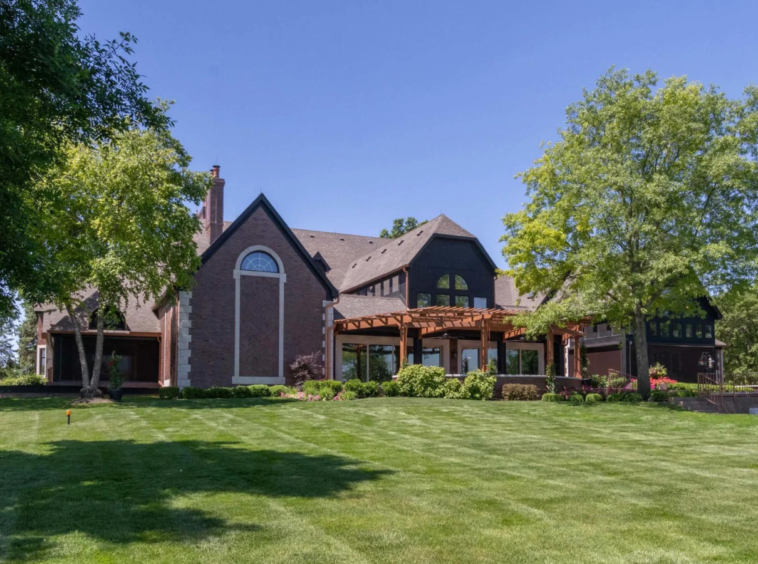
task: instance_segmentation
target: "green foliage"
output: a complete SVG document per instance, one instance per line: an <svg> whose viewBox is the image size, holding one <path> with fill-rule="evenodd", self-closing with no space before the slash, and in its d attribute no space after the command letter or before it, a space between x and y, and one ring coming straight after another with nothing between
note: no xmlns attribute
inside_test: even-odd
<svg viewBox="0 0 758 564"><path fill-rule="evenodd" d="M413 364L407 366L400 371L398 375L397 381L400 387L401 395L411 397L443 397L445 392L444 388L446 379L444 369L440 367L436 367Z"/></svg>
<svg viewBox="0 0 758 564"><path fill-rule="evenodd" d="M492 376L497 376L498 371L496 359L492 358L488 362L486 371L487 375Z"/></svg>
<svg viewBox="0 0 758 564"><path fill-rule="evenodd" d="M124 378L119 366L122 360L122 356L118 355L113 351L110 356L107 363L109 379L109 389L114 390L119 390L122 386Z"/></svg>
<svg viewBox="0 0 758 564"><path fill-rule="evenodd" d="M324 386L319 389L320 393L318 395L324 400L328 401L334 399L338 392L336 392L333 388Z"/></svg>
<svg viewBox="0 0 758 564"><path fill-rule="evenodd" d="M35 374L30 374L20 370L21 369L9 369L0 369L0 386L25 386L46 385L47 381L43 376Z"/></svg>
<svg viewBox="0 0 758 564"><path fill-rule="evenodd" d="M359 378L354 378L345 382L344 387L344 391L350 391L355 393L362 398L363 387L363 383Z"/></svg>
<svg viewBox="0 0 758 564"><path fill-rule="evenodd" d="M77 27L81 12L75 0L17 0L0 2L0 129L2 140L0 144L0 264L0 317L8 316L13 308L13 292L20 290L26 295L55 293L58 283L55 262L43 240L36 236L36 229L44 219L47 206L61 204L44 191L30 196L37 178L63 159L61 148L70 143L86 144L109 137L131 124L163 129L168 123L168 117L155 107L146 96L147 87L142 83L136 67L128 59L136 39L128 33L122 33L117 40L103 42Z"/></svg>
<svg viewBox="0 0 758 564"><path fill-rule="evenodd" d="M658 379L660 378L667 377L667 371L666 367L659 362L655 364L650 366L648 371L650 378L654 378Z"/></svg>
<svg viewBox="0 0 758 564"><path fill-rule="evenodd" d="M477 371L469 372L464 380L463 384L465 399L478 400L484 401L492 399L497 378L488 372Z"/></svg>
<svg viewBox="0 0 758 564"><path fill-rule="evenodd" d="M288 386L279 384L280 385L275 385L270 387L270 396L275 397L279 397L283 394L288 395L296 392L294 389Z"/></svg>
<svg viewBox="0 0 758 564"><path fill-rule="evenodd" d="M342 393L342 395L343 399L347 401L352 400L358 399L358 395L356 392L347 390Z"/></svg>
<svg viewBox="0 0 758 564"><path fill-rule="evenodd" d="M444 397L448 399L466 399L466 396L463 385L458 378L447 378L444 387Z"/></svg>
<svg viewBox="0 0 758 564"><path fill-rule="evenodd" d="M186 399L201 399L206 398L205 389L193 387L186 387L181 390L181 398Z"/></svg>
<svg viewBox="0 0 758 564"><path fill-rule="evenodd" d="M180 390L178 387L168 386L164 386L159 389L159 398L168 400L171 399L177 399L180 394Z"/></svg>
<svg viewBox="0 0 758 564"><path fill-rule="evenodd" d="M643 399L642 395L638 393L632 392L623 395L623 399L622 400L623 402L632 403L638 403L642 401Z"/></svg>
<svg viewBox="0 0 758 564"><path fill-rule="evenodd" d="M308 395L321 395L321 382L317 380L308 380L303 383L303 392Z"/></svg>
<svg viewBox="0 0 758 564"><path fill-rule="evenodd" d="M249 388L249 386L238 386L231 388L233 397L238 398L248 398L253 397L252 392Z"/></svg>
<svg viewBox="0 0 758 564"><path fill-rule="evenodd" d="M564 401L564 397L559 394L555 393L546 393L542 395L541 401L546 402L560 402Z"/></svg>
<svg viewBox="0 0 758 564"><path fill-rule="evenodd" d="M327 388L335 392L336 394L342 391L343 387L342 382L337 380L322 380L321 385L322 389Z"/></svg>
<svg viewBox="0 0 758 564"><path fill-rule="evenodd" d="M545 372L546 372L546 388L549 394L555 393L556 385L556 373L555 364L551 363L547 365Z"/></svg>
<svg viewBox="0 0 758 564"><path fill-rule="evenodd" d="M511 384L504 384L502 388L502 394L504 399L510 401L535 401L539 399L539 395L537 387L534 385L509 383ZM543 400L544 401L551 401L549 400Z"/></svg>
<svg viewBox="0 0 758 564"><path fill-rule="evenodd" d="M606 401L609 402L619 402L623 400L624 398L624 393L620 393L616 392L618 393L612 393L607 396Z"/></svg>
<svg viewBox="0 0 758 564"><path fill-rule="evenodd" d="M31 373L35 372L37 359L37 316L34 310L33 304L26 300L23 305L24 320L19 324L17 333L18 345L18 354L17 352L19 366L23 371Z"/></svg>
<svg viewBox="0 0 758 564"><path fill-rule="evenodd" d="M585 403L585 399L583 395L579 393L574 393L568 399L570 403L576 405L583 404Z"/></svg>
<svg viewBox="0 0 758 564"><path fill-rule="evenodd" d="M262 384L257 384L253 385L249 385L248 388L250 392L250 397L268 397L272 395L272 387L267 386Z"/></svg>
<svg viewBox="0 0 758 564"><path fill-rule="evenodd" d="M728 374L739 373L758 372L758 284L754 283L752 285L737 287L721 296L718 301L718 305L723 315L722 319L716 323L716 337L730 345L723 350L724 358L724 371Z"/></svg>
<svg viewBox="0 0 758 564"><path fill-rule="evenodd" d="M650 392L649 401L654 402L667 402L670 396L667 391L659 390L654 390Z"/></svg>
<svg viewBox="0 0 758 564"><path fill-rule="evenodd" d="M585 396L585 399L586 403L596 403L604 401L604 399L602 395L597 393L590 393Z"/></svg>
<svg viewBox="0 0 758 564"><path fill-rule="evenodd" d="M398 238L412 230L428 222L426 220L419 223L414 217L409 217L407 218L398 218L394 220L392 230L382 229L380 233L380 238L387 239L394 239Z"/></svg>
<svg viewBox="0 0 758 564"><path fill-rule="evenodd" d="M380 384L376 381L371 381L362 383L362 392L360 395L363 397L375 397L379 395Z"/></svg>
<svg viewBox="0 0 758 564"><path fill-rule="evenodd" d="M396 380L390 380L392 381L383 382L381 385L382 395L389 397L394 397L400 395L400 386Z"/></svg>
<svg viewBox="0 0 758 564"><path fill-rule="evenodd" d="M717 90L679 78L667 79L661 88L653 71L634 76L612 70L599 79L596 89L584 92L583 99L567 108L567 123L557 143L549 144L534 166L521 175L530 200L523 210L505 216L504 255L520 293L560 291L560 297L519 320L530 335L544 333L550 325L592 314L622 328L633 325L638 366L648 366L644 326L647 317L662 313L697 315L693 300L711 289L755 278L758 243L758 87L747 87L743 100L731 100ZM640 391L649 392L647 370L641 370Z"/></svg>

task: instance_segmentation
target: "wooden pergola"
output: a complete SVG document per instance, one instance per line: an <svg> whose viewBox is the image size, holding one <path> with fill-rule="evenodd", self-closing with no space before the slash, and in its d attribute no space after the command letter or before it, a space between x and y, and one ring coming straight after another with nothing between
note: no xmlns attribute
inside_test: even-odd
<svg viewBox="0 0 758 564"><path fill-rule="evenodd" d="M399 329L401 346L401 359L407 362L408 329L418 329L420 339L447 330L475 330L480 332L480 366L486 366L488 357L488 344L493 332L502 333L503 342L525 335L526 329L522 327L514 327L512 322L513 318L525 312L520 310L484 309L443 306L433 306L424 308L412 309L391 313L382 313L352 318L335 320L335 333L393 327ZM552 326L546 337L546 364L551 364L554 352L554 335L562 335L564 344L571 338L582 337L581 324L575 323L562 327ZM580 355L574 354L573 376L581 377Z"/></svg>

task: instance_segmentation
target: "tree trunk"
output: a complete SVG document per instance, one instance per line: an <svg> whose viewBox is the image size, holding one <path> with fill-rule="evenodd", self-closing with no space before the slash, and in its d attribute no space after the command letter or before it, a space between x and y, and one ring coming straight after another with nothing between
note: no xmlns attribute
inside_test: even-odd
<svg viewBox="0 0 758 564"><path fill-rule="evenodd" d="M104 337L104 328L105 320L104 311L105 307L101 304L97 311L97 330L95 354L91 383L89 388L88 397L95 397L101 395L98 389L100 375L102 363L102 357Z"/></svg>
<svg viewBox="0 0 758 564"><path fill-rule="evenodd" d="M646 330L646 320L644 315L640 306L636 306L634 317L634 340L637 365L637 370L638 392L642 395L644 399L647 399L650 393L649 360L648 357L648 348Z"/></svg>
<svg viewBox="0 0 758 564"><path fill-rule="evenodd" d="M82 390L82 395L84 394L84 390L88 389L90 385L90 381L89 372L86 355L81 334L81 330L78 318L76 317L74 309L69 302L64 305L74 327L74 334L79 356L82 374L82 381L83 385Z"/></svg>

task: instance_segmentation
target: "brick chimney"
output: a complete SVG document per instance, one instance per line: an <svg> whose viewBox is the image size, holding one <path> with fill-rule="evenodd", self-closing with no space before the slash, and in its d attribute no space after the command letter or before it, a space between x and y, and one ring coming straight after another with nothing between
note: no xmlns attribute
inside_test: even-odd
<svg viewBox="0 0 758 564"><path fill-rule="evenodd" d="M207 194L204 206L200 213L210 245L223 233L224 223L224 192L225 180L220 177L220 165L214 165L211 170L211 175L213 180L213 184Z"/></svg>

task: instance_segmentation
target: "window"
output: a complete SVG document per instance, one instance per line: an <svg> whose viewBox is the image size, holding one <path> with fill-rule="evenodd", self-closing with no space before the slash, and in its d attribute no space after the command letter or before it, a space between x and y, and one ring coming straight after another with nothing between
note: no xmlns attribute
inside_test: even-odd
<svg viewBox="0 0 758 564"><path fill-rule="evenodd" d="M342 376L344 380L349 380L355 378L365 381L366 367L366 346L361 344L354 344L344 343L342 346Z"/></svg>
<svg viewBox="0 0 758 564"><path fill-rule="evenodd" d="M468 287L466 282L464 278L459 275L455 275L455 289L458 290L468 290Z"/></svg>
<svg viewBox="0 0 758 564"><path fill-rule="evenodd" d="M420 308L431 306L431 294L425 293L418 293L417 296L417 307Z"/></svg>
<svg viewBox="0 0 758 564"><path fill-rule="evenodd" d="M506 349L506 373L512 375L518 375L520 372L520 356L518 350Z"/></svg>
<svg viewBox="0 0 758 564"><path fill-rule="evenodd" d="M536 350L521 350L521 374L530 375L535 375L539 373L539 352Z"/></svg>
<svg viewBox="0 0 758 564"><path fill-rule="evenodd" d="M486 298L478 297L474 297L474 307L480 309L486 309L487 307L487 300Z"/></svg>
<svg viewBox="0 0 758 564"><path fill-rule="evenodd" d="M39 355L38 374L45 375L46 369L46 347L39 347Z"/></svg>
<svg viewBox="0 0 758 564"><path fill-rule="evenodd" d="M424 347L422 350L422 365L440 367L442 366L442 361L441 348L437 347ZM414 354L409 346L408 361L409 364L414 364Z"/></svg>
<svg viewBox="0 0 758 564"><path fill-rule="evenodd" d="M463 374L467 374L469 372L474 371L479 369L479 348L472 348L468 349L464 349L461 354L461 370ZM497 362L497 349L488 349L488 362L493 359Z"/></svg>
<svg viewBox="0 0 758 564"><path fill-rule="evenodd" d="M703 338L702 325L698 324L696 324L695 327L695 334L696 338L701 339Z"/></svg>
<svg viewBox="0 0 758 564"><path fill-rule="evenodd" d="M655 337L657 337L658 334L657 329L657 324L655 321L651 321L650 323L649 321L649 330L650 336Z"/></svg>
<svg viewBox="0 0 758 564"><path fill-rule="evenodd" d="M681 323L674 323L672 327L672 337L677 338L681 338L682 336L682 327Z"/></svg>
<svg viewBox="0 0 758 564"><path fill-rule="evenodd" d="M465 308L469 307L469 297L467 296L455 296L455 303L456 307L465 307Z"/></svg>
<svg viewBox="0 0 758 564"><path fill-rule="evenodd" d="M126 330L126 327L124 315L117 309L110 307L106 307L105 314L105 330ZM99 307L93 311L93 312L90 318L89 329L93 330L97 329L97 318L99 314Z"/></svg>
<svg viewBox="0 0 758 564"><path fill-rule="evenodd" d="M692 324L689 324L689 323L685 325L685 337L688 339L692 338L693 334L692 328Z"/></svg>
<svg viewBox="0 0 758 564"><path fill-rule="evenodd" d="M709 339L713 338L713 326L709 324L707 324L703 327L705 327L705 338Z"/></svg>
<svg viewBox="0 0 758 564"><path fill-rule="evenodd" d="M664 338L668 338L670 335L670 322L666 321L660 323L660 336Z"/></svg>
<svg viewBox="0 0 758 564"><path fill-rule="evenodd" d="M278 265L272 256L262 251L254 251L246 256L241 263L241 270L274 273L278 273L279 271Z"/></svg>
<svg viewBox="0 0 758 564"><path fill-rule="evenodd" d="M393 375L396 374L398 364L397 360L398 348L392 345L369 345L369 352L368 375L369 380L374 381L383 382L391 380Z"/></svg>
<svg viewBox="0 0 758 564"><path fill-rule="evenodd" d="M436 305L439 306L450 306L450 296L448 295L442 295L438 294L437 296L436 294Z"/></svg>
<svg viewBox="0 0 758 564"><path fill-rule="evenodd" d="M450 277L447 273L438 279L436 287L439 289L450 289Z"/></svg>

